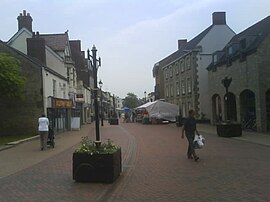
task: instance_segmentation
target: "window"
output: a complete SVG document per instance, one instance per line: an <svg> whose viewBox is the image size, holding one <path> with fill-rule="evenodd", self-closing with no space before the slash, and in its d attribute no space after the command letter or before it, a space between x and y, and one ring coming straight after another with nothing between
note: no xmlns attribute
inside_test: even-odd
<svg viewBox="0 0 270 202"><path fill-rule="evenodd" d="M172 79L173 75L173 71L172 64L169 69L170 73L170 76Z"/></svg>
<svg viewBox="0 0 270 202"><path fill-rule="evenodd" d="M169 97L169 92L168 85L166 85L166 97Z"/></svg>
<svg viewBox="0 0 270 202"><path fill-rule="evenodd" d="M246 39L242 39L241 41L240 39L240 47L242 50L246 48Z"/></svg>
<svg viewBox="0 0 270 202"><path fill-rule="evenodd" d="M228 48L228 55L232 55L233 53L233 47L231 46L229 47Z"/></svg>
<svg viewBox="0 0 270 202"><path fill-rule="evenodd" d="M66 98L66 84L64 82L63 87L63 98Z"/></svg>
<svg viewBox="0 0 270 202"><path fill-rule="evenodd" d="M176 75L180 74L179 73L179 63L177 62L175 63L175 67Z"/></svg>
<svg viewBox="0 0 270 202"><path fill-rule="evenodd" d="M180 94L180 87L179 82L176 82L176 95L179 96Z"/></svg>
<svg viewBox="0 0 270 202"><path fill-rule="evenodd" d="M192 109L191 102L188 102L188 110Z"/></svg>
<svg viewBox="0 0 270 202"><path fill-rule="evenodd" d="M186 107L185 103L182 103L182 116L185 117L186 117L187 113L186 112Z"/></svg>
<svg viewBox="0 0 270 202"><path fill-rule="evenodd" d="M186 59L186 69L190 69L190 65L191 67L190 62L190 56L187 56Z"/></svg>
<svg viewBox="0 0 270 202"><path fill-rule="evenodd" d="M193 91L192 90L191 78L187 78L187 91L189 94Z"/></svg>
<svg viewBox="0 0 270 202"><path fill-rule="evenodd" d="M217 62L217 58L218 58L216 53L213 57L213 63L216 64Z"/></svg>
<svg viewBox="0 0 270 202"><path fill-rule="evenodd" d="M56 97L57 95L56 84L56 80L53 79L53 97Z"/></svg>
<svg viewBox="0 0 270 202"><path fill-rule="evenodd" d="M170 96L173 97L174 95L173 85L171 83L170 88Z"/></svg>
<svg viewBox="0 0 270 202"><path fill-rule="evenodd" d="M186 91L185 86L185 80L182 80L181 84L182 94L183 95L185 95Z"/></svg>
<svg viewBox="0 0 270 202"><path fill-rule="evenodd" d="M166 67L165 72L165 79L168 79L169 75L168 74L168 69Z"/></svg>
<svg viewBox="0 0 270 202"><path fill-rule="evenodd" d="M181 60L180 63L181 72L184 72L185 70L184 64L184 60Z"/></svg>

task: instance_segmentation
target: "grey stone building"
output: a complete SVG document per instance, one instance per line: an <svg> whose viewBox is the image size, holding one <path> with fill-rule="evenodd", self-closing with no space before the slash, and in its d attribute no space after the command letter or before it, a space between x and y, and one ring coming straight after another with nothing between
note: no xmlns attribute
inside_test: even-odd
<svg viewBox="0 0 270 202"><path fill-rule="evenodd" d="M0 41L0 52L8 55L14 58L19 62L19 66L21 70L21 74L25 79L26 82L23 91L23 99L9 99L5 98L0 100L0 135L15 135L35 134L37 131L37 120L40 115L44 112L43 99L42 72L42 65L38 61L7 45L4 42Z"/></svg>
<svg viewBox="0 0 270 202"><path fill-rule="evenodd" d="M156 99L165 99L165 101L178 105L180 112L184 117L188 115L188 109L195 109L198 119L210 119L210 108L208 96L208 78L206 69L212 60L212 55L215 51L223 48L235 34L232 30L226 23L226 16L225 12L214 12L212 15L212 24L207 28L191 40L187 42L187 39L178 40L178 50L155 64L153 70L153 75L155 78L155 93Z"/></svg>
<svg viewBox="0 0 270 202"><path fill-rule="evenodd" d="M232 121L241 123L243 128L246 128L261 131L270 130L270 33L270 15L264 19L243 31L232 38L222 51L218 51L213 54L211 65L208 67L209 95L211 106L211 121L214 125L219 121ZM227 83L227 91L225 87Z"/></svg>

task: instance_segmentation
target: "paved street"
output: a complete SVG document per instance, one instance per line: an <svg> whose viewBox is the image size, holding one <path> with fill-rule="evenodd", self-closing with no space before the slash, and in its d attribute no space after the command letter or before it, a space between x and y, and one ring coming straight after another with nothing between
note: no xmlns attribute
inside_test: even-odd
<svg viewBox="0 0 270 202"><path fill-rule="evenodd" d="M111 126L106 123L100 128L102 141L109 138L122 147L123 173L113 184L91 183L75 183L72 179L72 152L78 145L82 136L89 135L94 141L95 137L94 124L86 125L79 131L67 132L56 136L56 148L45 151L39 151L39 140L35 139L6 150L0 151L0 202L27 201L54 201L65 202L70 201L74 202L95 201L140 202L158 201L162 202L195 201L270 201L270 149L268 145L270 139L267 135L261 137L268 141L265 145L248 141L243 141L248 135L242 138L224 138L216 136L214 128L199 124L199 129L206 139L206 147L198 151L200 158L199 162L195 162L186 158L187 141L180 138L180 128L174 124L162 125L144 125L137 123L122 123L116 126Z"/></svg>

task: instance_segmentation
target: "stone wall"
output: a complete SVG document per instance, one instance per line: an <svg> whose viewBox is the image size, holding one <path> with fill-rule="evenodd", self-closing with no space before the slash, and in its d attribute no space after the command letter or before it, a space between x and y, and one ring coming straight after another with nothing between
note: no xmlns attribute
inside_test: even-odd
<svg viewBox="0 0 270 202"><path fill-rule="evenodd" d="M0 135L18 135L29 134L33 135L37 133L37 120L41 113L43 113L42 81L41 67L34 62L31 62L27 56L7 46L0 42L0 52L4 52L16 58L20 62L21 72L22 76L26 78L26 82L24 90L23 98L19 100L19 99L9 99L0 100Z"/></svg>

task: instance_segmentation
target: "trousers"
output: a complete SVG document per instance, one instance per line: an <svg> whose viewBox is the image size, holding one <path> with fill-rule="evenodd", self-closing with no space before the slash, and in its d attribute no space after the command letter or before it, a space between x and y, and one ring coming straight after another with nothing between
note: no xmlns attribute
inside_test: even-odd
<svg viewBox="0 0 270 202"><path fill-rule="evenodd" d="M46 150L47 148L47 143L48 135L48 131L40 131L40 142L41 150Z"/></svg>

